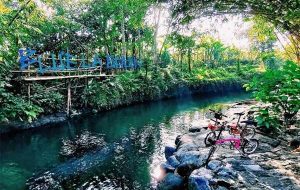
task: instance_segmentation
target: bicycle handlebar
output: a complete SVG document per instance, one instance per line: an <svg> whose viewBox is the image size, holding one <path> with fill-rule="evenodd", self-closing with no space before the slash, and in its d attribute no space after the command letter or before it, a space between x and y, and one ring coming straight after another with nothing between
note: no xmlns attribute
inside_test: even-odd
<svg viewBox="0 0 300 190"><path fill-rule="evenodd" d="M216 120L211 119L209 120L216 122L219 126L220 124L222 128L222 125L225 129L227 126L226 126L228 123L228 121L220 122Z"/></svg>
<svg viewBox="0 0 300 190"><path fill-rule="evenodd" d="M218 124L222 124L216 120L212 119L209 120L216 122Z"/></svg>

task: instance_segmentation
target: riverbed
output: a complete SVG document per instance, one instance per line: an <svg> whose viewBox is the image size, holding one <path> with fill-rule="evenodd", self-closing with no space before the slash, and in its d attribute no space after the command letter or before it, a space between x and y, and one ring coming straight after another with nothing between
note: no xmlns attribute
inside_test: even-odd
<svg viewBox="0 0 300 190"><path fill-rule="evenodd" d="M63 139L74 139L75 137L87 132L91 134L103 136L107 144L118 143L125 139L129 139L127 145L122 147L114 154L112 159L105 161L103 166L83 175L79 175L71 183L69 182L65 187L72 189L80 187L84 189L94 182L103 186L110 186L114 188L129 189L148 189L155 186L156 168L164 159L164 147L169 144L173 144L176 136L185 132L191 120L199 119L204 116L204 109L212 105L232 102L247 99L249 98L249 94L241 93L236 93L232 94L221 94L218 96L187 96L175 99L170 99L152 103L140 104L101 113L94 115L79 117L51 127L25 131L12 135L0 137L0 189L7 190L18 190L26 188L26 180L33 176L44 172L65 162L59 155L61 148Z"/></svg>

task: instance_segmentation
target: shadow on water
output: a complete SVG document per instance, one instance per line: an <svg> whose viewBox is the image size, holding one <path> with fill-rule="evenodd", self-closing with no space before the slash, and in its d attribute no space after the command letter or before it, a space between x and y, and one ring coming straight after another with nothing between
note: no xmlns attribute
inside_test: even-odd
<svg viewBox="0 0 300 190"><path fill-rule="evenodd" d="M59 154L62 144L62 139L71 139L87 131L92 134L103 134L106 142L115 146L112 156L101 163L101 167L92 168L88 171L72 177L73 180L63 185L74 188L80 186L84 189L89 185L100 186L108 183L122 188L137 189L144 189L149 187L153 180L153 167L163 159L163 147L174 140L176 136L186 130L183 124L190 117L195 117L195 113L208 106L215 103L230 102L249 98L248 94L240 93L235 94L224 94L220 96L211 97L197 96L183 97L179 99L172 99L156 102L136 105L100 113L95 115L80 117L58 125L54 127L27 131L5 137L1 137L0 144L0 189L7 189L11 190L24 189L26 180L35 174L47 171L48 169L55 168L66 163L59 159Z"/></svg>

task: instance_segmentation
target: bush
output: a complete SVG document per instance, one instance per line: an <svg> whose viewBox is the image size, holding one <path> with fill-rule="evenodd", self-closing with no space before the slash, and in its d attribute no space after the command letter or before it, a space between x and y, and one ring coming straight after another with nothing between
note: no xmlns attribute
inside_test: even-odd
<svg viewBox="0 0 300 190"><path fill-rule="evenodd" d="M6 122L10 120L11 119L17 119L22 120L20 121L26 120L30 122L38 116L43 110L42 108L33 104L19 95L20 96L17 96L7 90L7 87L10 86L9 81L11 79L0 76L0 107L0 122Z"/></svg>
<svg viewBox="0 0 300 190"><path fill-rule="evenodd" d="M18 119L22 121L25 120L32 122L43 110L42 108L31 103L27 101L20 97L12 95L11 93L2 91L1 93L0 91L0 100L1 104L0 111L0 121L7 121L10 119L20 118ZM0 89L0 90L4 90L2 89Z"/></svg>
<svg viewBox="0 0 300 190"><path fill-rule="evenodd" d="M280 126L278 125L274 125L274 122L280 123L280 119L285 125L289 125L298 112L300 107L300 68L297 64L290 61L287 61L281 69L275 70L268 69L264 74L259 77L254 77L251 83L247 85L246 84L247 90L253 90L253 93L256 99L266 103L271 104L267 110L261 110L260 118L259 121L263 121L267 127L270 126ZM272 120L272 122L268 121Z"/></svg>
<svg viewBox="0 0 300 190"><path fill-rule="evenodd" d="M31 98L32 102L36 105L43 108L47 108L48 109L44 109L44 113L47 114L48 114L59 111L60 110L63 108L63 102L64 98L63 95L56 91L52 90L48 90L43 86L38 84L34 84L32 87L32 90L33 94Z"/></svg>

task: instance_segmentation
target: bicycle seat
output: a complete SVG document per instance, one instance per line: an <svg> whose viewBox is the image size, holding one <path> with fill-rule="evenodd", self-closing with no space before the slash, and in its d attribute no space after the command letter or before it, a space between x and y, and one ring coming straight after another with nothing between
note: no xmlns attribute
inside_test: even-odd
<svg viewBox="0 0 300 190"><path fill-rule="evenodd" d="M248 111L249 116L250 115L255 113L255 111Z"/></svg>
<svg viewBox="0 0 300 190"><path fill-rule="evenodd" d="M240 113L233 113L236 115L244 115L246 113L242 112L238 112Z"/></svg>
<svg viewBox="0 0 300 190"><path fill-rule="evenodd" d="M248 120L244 120L246 121L241 121L241 123L244 123L248 125L252 125L256 126L257 124L257 122L256 121Z"/></svg>

